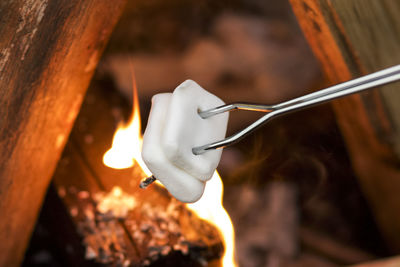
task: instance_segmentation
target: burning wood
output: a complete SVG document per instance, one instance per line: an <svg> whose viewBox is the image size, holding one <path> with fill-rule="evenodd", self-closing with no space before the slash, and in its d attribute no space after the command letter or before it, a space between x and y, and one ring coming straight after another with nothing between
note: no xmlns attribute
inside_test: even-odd
<svg viewBox="0 0 400 267"><path fill-rule="evenodd" d="M102 156L109 144L112 134L114 118L111 112L107 113L103 110L114 105L109 102L118 101L118 98L96 88L96 90L90 90L82 109L63 157L57 169L54 179L54 183L64 204L68 209L85 248L85 257L98 263L122 266L150 266L161 263L167 266L185 266L189 265L202 266L207 265L210 260L221 258L223 250L220 233L213 225L201 219L188 209L186 205L170 197L165 189L158 186L152 186L145 190L139 189L140 180L146 175L137 166L129 170L116 170L105 167L102 163ZM88 134L92 137L93 142L86 142ZM103 116L100 120L97 115L101 109Z"/></svg>
<svg viewBox="0 0 400 267"><path fill-rule="evenodd" d="M104 264L115 264L121 266L129 266L131 263L124 238L126 231L129 233L135 245L139 247L144 247L148 249L147 256L142 260L142 264L146 266L174 252L179 252L183 255L188 256L193 248L193 240L190 240L190 236L186 236L181 227L180 217L185 210L184 205L174 199L171 200L166 208L160 207L156 207L151 203L147 202L138 204L140 202L134 196L122 191L120 187L115 187L110 193L98 192L92 195L87 191L82 191L78 192L73 188L69 191L80 204L78 207L71 207L70 212L71 216L77 220L77 229L79 233L83 238L83 244L85 248L85 259L92 260ZM200 262L207 262L208 258L200 256L197 260ZM65 197L65 190L59 188L59 195ZM119 227L121 222L125 223L126 228ZM134 215L129 217L129 212ZM218 234L214 237L218 238ZM141 216L140 219L136 216Z"/></svg>
<svg viewBox="0 0 400 267"><path fill-rule="evenodd" d="M138 205L138 203L134 196L131 195L124 192L120 187L116 186L110 193L106 194L103 192L98 193L94 195L94 199L96 200L97 204L96 208L100 213L105 214L110 213L111 216L119 218L123 218L126 217L127 213Z"/></svg>

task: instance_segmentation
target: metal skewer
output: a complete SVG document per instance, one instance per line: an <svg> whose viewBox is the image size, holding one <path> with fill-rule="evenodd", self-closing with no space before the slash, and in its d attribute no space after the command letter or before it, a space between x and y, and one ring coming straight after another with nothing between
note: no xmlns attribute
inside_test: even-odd
<svg viewBox="0 0 400 267"><path fill-rule="evenodd" d="M199 155L207 151L222 148L233 144L239 141L257 129L265 123L273 118L280 116L284 114L320 104L342 97L360 92L365 90L370 89L400 80L400 65L396 65L352 80L329 87L325 89L274 105L267 105L247 103L236 103L220 106L212 109L199 112L199 115L204 119L214 116L218 114L235 110L248 110L253 111L266 112L267 114L237 133L222 140L191 149L195 155Z"/></svg>
<svg viewBox="0 0 400 267"><path fill-rule="evenodd" d="M224 139L216 142L193 148L192 150L195 155L198 155L210 150L221 148L234 144L246 136L271 119L287 113L330 101L334 99L342 97L376 87L400 80L400 64L392 67L355 79L312 93L284 102L274 105L261 105L241 103L237 103L225 105L201 112L199 114L202 118L206 118L225 112L239 109L259 111L267 112L268 113L244 129L235 134Z"/></svg>
<svg viewBox="0 0 400 267"><path fill-rule="evenodd" d="M156 181L156 177L153 175L148 177L147 177L143 179L140 183L139 187L142 189L146 189L149 185Z"/></svg>

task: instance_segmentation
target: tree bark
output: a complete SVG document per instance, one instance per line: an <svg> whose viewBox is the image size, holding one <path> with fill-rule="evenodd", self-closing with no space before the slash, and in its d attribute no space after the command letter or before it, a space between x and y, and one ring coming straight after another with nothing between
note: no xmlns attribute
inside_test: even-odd
<svg viewBox="0 0 400 267"><path fill-rule="evenodd" d="M69 0L51 1L45 0L13 1L7 0L0 3L0 181L0 218L0 266L18 266L21 262L25 248L50 179L78 112L91 77L110 34L122 11L125 0L108 1L82 0Z"/></svg>
<svg viewBox="0 0 400 267"><path fill-rule="evenodd" d="M338 83L400 63L400 54L395 52L400 50L400 15L400 2L385 0L380 1L368 0L291 0L292 7L302 29L312 49L319 60L326 75L332 84ZM398 83L372 91L334 101L333 105L339 125L347 145L354 169L359 179L360 184L369 202L378 224L385 238L394 250L400 251L400 171L399 167L400 143L400 87Z"/></svg>

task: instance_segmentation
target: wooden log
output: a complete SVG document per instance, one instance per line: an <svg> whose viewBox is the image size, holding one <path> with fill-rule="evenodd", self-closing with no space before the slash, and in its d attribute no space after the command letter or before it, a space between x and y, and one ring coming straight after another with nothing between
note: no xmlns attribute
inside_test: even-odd
<svg viewBox="0 0 400 267"><path fill-rule="evenodd" d="M4 219L0 220L0 266L16 266L20 263L46 189L78 112L90 79L109 36L122 11L125 0L110 1L80 0L64 0L58 1L36 0L2 1L0 5L0 161L0 217Z"/></svg>
<svg viewBox="0 0 400 267"><path fill-rule="evenodd" d="M73 144L68 143L56 170L53 180L56 190L61 198L65 209L68 213L68 217L74 224L73 226L74 230L71 236L78 236L86 250L82 251L80 247L74 246L74 250L78 252L78 256L84 255L86 258L80 258L79 261L88 264L89 260L96 259L98 263L108 264L112 262L121 265L130 260L137 262L137 249L131 242L125 232L124 226L116 218L103 220L99 219L95 211L94 199L94 195L102 191L102 189L92 175L91 171L86 165L79 152L75 149ZM69 226L67 222L59 221L57 228L53 235L58 236L66 230ZM58 239L61 248L72 239L71 238ZM73 259L77 257L76 253L71 257L67 257ZM110 246L118 248L116 251L112 250ZM48 214L48 218L54 216L53 214ZM73 262L77 260L68 260Z"/></svg>
<svg viewBox="0 0 400 267"><path fill-rule="evenodd" d="M55 187L67 209L78 233L82 239L86 249L86 258L95 262L110 265L149 266L201 266L205 263L220 259L223 249L219 233L212 225L200 219L187 209L185 205L172 198L166 190L156 185L151 186L145 190L139 188L140 180L145 176L139 166L123 170L116 170L105 166L102 161L103 154L107 151L111 144L112 137L118 123L122 117L115 114L123 114L123 99L116 93L93 84L90 88L74 127L65 151L56 171L53 179ZM118 185L128 197L133 199L136 204L127 214L119 218L114 215L110 217L99 212L99 191L109 192Z"/></svg>
<svg viewBox="0 0 400 267"><path fill-rule="evenodd" d="M347 265L365 261L371 261L377 257L369 254L368 253L357 248L344 243L338 241L324 235L312 229L305 226L301 226L299 230L300 241L301 241L303 248L309 251L312 251L316 254L324 258L341 265Z"/></svg>
<svg viewBox="0 0 400 267"><path fill-rule="evenodd" d="M319 60L326 75L332 84L338 83L400 63L400 54L395 52L400 49L400 18L399 14L400 2L387 0L378 1L370 0L291 0L291 4L301 27L312 49ZM400 143L400 107L398 103L400 96L400 85L397 83L378 90L371 91L334 101L333 105L339 126L345 139L352 164L379 226L388 243L396 251L400 251L400 171L399 167Z"/></svg>
<svg viewBox="0 0 400 267"><path fill-rule="evenodd" d="M395 257L379 260L367 262L355 265L349 266L352 267L395 267L400 266L400 256Z"/></svg>

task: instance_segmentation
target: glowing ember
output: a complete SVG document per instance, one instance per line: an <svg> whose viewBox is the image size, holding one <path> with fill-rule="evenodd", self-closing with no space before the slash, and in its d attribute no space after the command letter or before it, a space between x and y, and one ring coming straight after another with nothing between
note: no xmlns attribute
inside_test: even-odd
<svg viewBox="0 0 400 267"><path fill-rule="evenodd" d="M104 214L108 213L112 213L112 215L118 218L122 218L126 217L127 213L136 207L136 201L133 196L123 192L121 188L116 186L112 190L112 191L107 194L102 192L95 194L94 198L98 203L96 208L99 212Z"/></svg>
<svg viewBox="0 0 400 267"><path fill-rule="evenodd" d="M111 148L104 154L103 162L106 166L117 169L128 168L133 166L137 162L143 171L143 177L152 175L144 163L141 157L142 138L141 129L140 115L135 81L133 81L134 95L133 115L130 121L126 124L120 125L115 133ZM232 267L237 266L234 257L234 232L232 223L228 214L222 205L223 189L222 181L217 171L208 183L207 183L203 197L198 202L191 204L187 204L187 207L195 213L201 218L211 223L221 232L225 249L223 260L223 266L228 267ZM120 188L110 193L119 195Z"/></svg>

